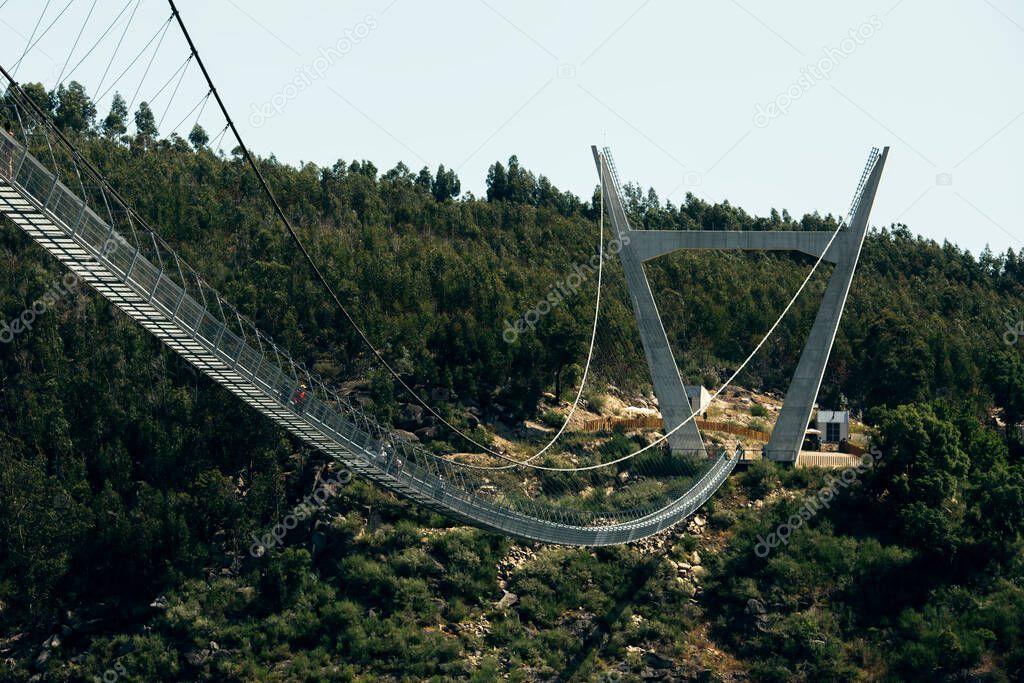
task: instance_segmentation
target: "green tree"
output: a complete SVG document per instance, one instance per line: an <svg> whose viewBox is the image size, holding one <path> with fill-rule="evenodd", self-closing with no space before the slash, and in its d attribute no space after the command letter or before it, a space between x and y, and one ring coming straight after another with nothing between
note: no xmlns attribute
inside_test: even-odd
<svg viewBox="0 0 1024 683"><path fill-rule="evenodd" d="M102 133L109 138L114 138L123 135L127 133L127 120L128 112L127 105L120 93L115 93L113 97L110 110L102 124Z"/></svg>
<svg viewBox="0 0 1024 683"><path fill-rule="evenodd" d="M960 435L954 424L939 418L931 406L914 404L881 411L877 418L879 437L877 445L881 454L867 484L876 501L897 524L901 539L908 545L937 554L954 551L962 539L960 535L965 506L965 491L970 460L960 446Z"/></svg>
<svg viewBox="0 0 1024 683"><path fill-rule="evenodd" d="M430 191L434 183L433 177L428 167L424 166L420 171L416 178L416 184L417 186Z"/></svg>
<svg viewBox="0 0 1024 683"><path fill-rule="evenodd" d="M86 93L84 87L76 81L72 81L67 87L60 84L53 97L56 104L54 119L57 125L64 130L81 133L90 130L94 124L97 112L94 104Z"/></svg>
<svg viewBox="0 0 1024 683"><path fill-rule="evenodd" d="M499 162L495 162L489 169L486 181L487 192L486 195L488 201L501 201L507 199L507 175L504 166Z"/></svg>
<svg viewBox="0 0 1024 683"><path fill-rule="evenodd" d="M31 101L43 112L49 114L53 114L54 104L54 99L52 95L46 91L45 87L40 83L26 83L22 85L22 89Z"/></svg>
<svg viewBox="0 0 1024 683"><path fill-rule="evenodd" d="M155 117L154 113L147 102L143 101L140 105L134 116L134 120L136 127L137 135L147 139L155 138L158 134Z"/></svg>
<svg viewBox="0 0 1024 683"><path fill-rule="evenodd" d="M552 376L556 403L561 400L566 370L580 359L585 353L586 330L566 309L564 301L561 306L554 307L537 329L539 339L545 351L544 360L544 367Z"/></svg>
<svg viewBox="0 0 1024 683"><path fill-rule="evenodd" d="M431 191L436 201L441 202L450 199L458 197L461 191L461 185L459 179L454 170L446 169L442 163L438 169L431 186Z"/></svg>
<svg viewBox="0 0 1024 683"><path fill-rule="evenodd" d="M201 125L197 123L193 127L189 134L188 139L194 149L198 151L206 146L209 141L209 137L205 130Z"/></svg>

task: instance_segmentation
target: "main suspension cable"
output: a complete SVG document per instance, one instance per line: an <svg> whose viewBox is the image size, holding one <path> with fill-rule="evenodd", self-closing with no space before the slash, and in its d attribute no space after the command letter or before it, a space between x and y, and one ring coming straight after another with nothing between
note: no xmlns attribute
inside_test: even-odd
<svg viewBox="0 0 1024 683"><path fill-rule="evenodd" d="M443 417L438 411L419 396L375 346L336 293L307 249L273 192L253 156L245 144L212 79L173 0L168 0L171 10L210 89L238 144L239 148L271 203L275 212L280 219L317 279L362 341L386 370L392 375L406 393L410 396L433 417L467 442L490 455L512 463L521 464L518 460L509 457L479 442ZM568 423L567 419L560 434Z"/></svg>

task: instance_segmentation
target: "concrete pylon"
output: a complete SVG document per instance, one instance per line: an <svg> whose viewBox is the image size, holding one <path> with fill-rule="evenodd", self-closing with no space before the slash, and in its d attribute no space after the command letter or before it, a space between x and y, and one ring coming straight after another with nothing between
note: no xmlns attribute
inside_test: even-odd
<svg viewBox="0 0 1024 683"><path fill-rule="evenodd" d="M773 461L796 462L820 386L860 255L871 209L889 149L873 150L854 196L852 219L829 246L831 233L795 231L693 231L633 230L624 211L616 170L607 147L602 154L595 145L593 152L601 179L606 209L621 246L619 252L645 352L666 430L670 431L692 416L690 405L643 267L645 261L680 250L772 250L801 252L835 265L834 269L765 453ZM691 420L668 438L673 452L705 454L704 446L695 422Z"/></svg>
<svg viewBox="0 0 1024 683"><path fill-rule="evenodd" d="M785 398L783 406L764 454L771 460L796 463L841 319L861 252L868 225L868 221L889 149L885 147L878 156L863 183L862 192L855 201L856 207L848 227L841 231L830 248L828 255L835 266Z"/></svg>
<svg viewBox="0 0 1024 683"><path fill-rule="evenodd" d="M632 230L623 208L614 169L607 158L594 147L593 151L601 179L605 205L619 244L619 253L645 353L666 432L679 427L667 440L674 455L706 456L702 438L694 420L690 419L693 415L661 318L643 267L643 262L637 251L636 231Z"/></svg>

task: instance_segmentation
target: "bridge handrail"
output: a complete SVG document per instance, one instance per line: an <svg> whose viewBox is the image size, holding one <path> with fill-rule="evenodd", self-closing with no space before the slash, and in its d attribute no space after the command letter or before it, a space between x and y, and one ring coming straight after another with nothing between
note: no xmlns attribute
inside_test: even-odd
<svg viewBox="0 0 1024 683"><path fill-rule="evenodd" d="M0 130L0 177L5 177L79 243L88 248L93 258L165 313L174 324L268 396L288 405L300 384L307 382L310 395L300 413L306 422L350 451L362 464L416 490L451 511L516 534L517 529L505 529L503 523L534 523L564 528L564 542L573 543L577 533L595 534L604 542L621 542L664 528L699 507L721 483L736 464L728 456L715 462L691 489L677 499L639 509L611 511L577 511L501 494L502 507L476 493L481 485L475 474L417 444L403 441L298 362L245 318L213 289L157 235L148 229L159 261L161 249L172 258L178 274L150 262L137 238L134 245L110 223L103 220L78 196L14 139ZM187 272L198 285L203 304L190 295ZM212 293L222 314L219 318L209 307L203 289ZM231 329L225 309L235 314L240 335ZM122 206L134 235L132 209ZM248 326L259 349L254 349L245 333ZM389 440L394 453L386 453ZM608 519L624 521L609 524Z"/></svg>

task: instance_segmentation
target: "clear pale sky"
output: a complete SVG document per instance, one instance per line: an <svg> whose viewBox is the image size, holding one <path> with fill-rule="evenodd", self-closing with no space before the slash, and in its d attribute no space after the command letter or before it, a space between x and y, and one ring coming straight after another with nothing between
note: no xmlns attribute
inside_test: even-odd
<svg viewBox="0 0 1024 683"><path fill-rule="evenodd" d="M1022 173L1019 157L1024 145L1024 7L1009 0L866 0L860 3L633 0L591 2L560 0L457 0L441 3L394 0L374 2L179 0L179 7L233 116L252 149L290 163L369 159L383 171L401 160L414 170L443 163L458 170L464 189L482 195L488 165L516 153L524 165L585 198L597 184L589 145L608 143L624 176L679 204L688 191L765 216L773 206L793 213L844 213L871 145L893 147L871 220L874 225L904 222L916 233L978 251L1024 248ZM53 86L92 1L76 0L19 67L16 77ZM43 0L0 0L0 61L8 67L18 60L44 6ZM143 0L103 89L127 66L171 13L161 0ZM205 91L192 64L165 118L163 114L173 83L153 103L163 133L185 119ZM150 99L188 56L182 38L172 25L138 99ZM128 13L73 74L94 97ZM74 66L121 10L123 0L99 0L68 68ZM150 52L116 86L130 100ZM209 105L201 120L213 136L222 126ZM66 6L65 0L52 0L39 32ZM111 93L99 105L105 115Z"/></svg>

